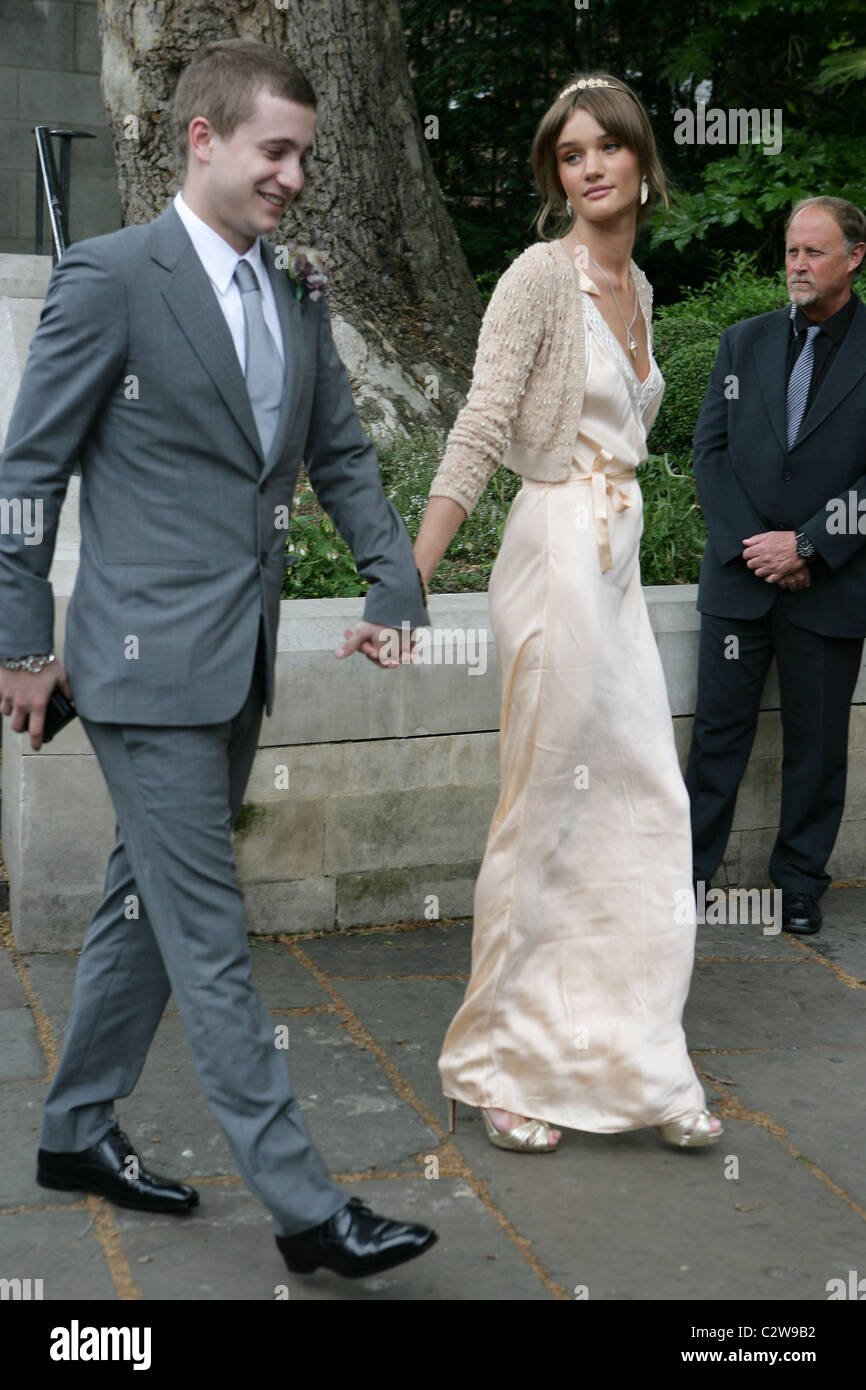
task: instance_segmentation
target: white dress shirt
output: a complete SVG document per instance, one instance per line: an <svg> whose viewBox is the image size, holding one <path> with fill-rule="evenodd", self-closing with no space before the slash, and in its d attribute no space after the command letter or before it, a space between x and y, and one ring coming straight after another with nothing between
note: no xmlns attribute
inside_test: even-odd
<svg viewBox="0 0 866 1390"><path fill-rule="evenodd" d="M233 277L239 260L245 259L254 270L262 291L263 317L280 353L281 359L285 364L285 352L272 283L263 264L259 237L242 257L212 228L190 209L179 190L174 199L174 204L213 287L218 303L230 330L242 371L245 372L245 326L241 293Z"/></svg>

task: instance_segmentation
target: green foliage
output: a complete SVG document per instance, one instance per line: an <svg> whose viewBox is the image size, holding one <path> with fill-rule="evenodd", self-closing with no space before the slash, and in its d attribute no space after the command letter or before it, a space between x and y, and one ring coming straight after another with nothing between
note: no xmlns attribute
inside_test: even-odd
<svg viewBox="0 0 866 1390"><path fill-rule="evenodd" d="M677 304L653 325L653 349L656 359L664 372L664 364L677 350L701 344L718 336L719 331L712 318L689 313L676 314L672 311L681 307Z"/></svg>
<svg viewBox="0 0 866 1390"><path fill-rule="evenodd" d="M676 304L661 306L656 312L657 322L654 328L655 344L659 345L671 321L705 319L715 325L717 337L725 327L741 320L783 307L788 300L784 268L771 276L760 275L756 269L754 254L736 251L729 257L717 252L714 258L715 272L711 281L700 289L681 288L681 298ZM658 362L664 369L661 355Z"/></svg>
<svg viewBox="0 0 866 1390"><path fill-rule="evenodd" d="M761 233L768 261L782 263L784 224L789 209L799 200L819 192L844 198L861 207L866 201L865 142L860 138L848 136L821 137L802 130L784 132L783 147L777 155L766 155L760 146L743 145L735 154L717 155L702 170L698 187L692 191L681 190L674 197L670 218L657 213L654 219L650 244L654 249L670 242L676 251L682 251L694 240L703 241L715 230L747 223Z"/></svg>
<svg viewBox="0 0 866 1390"><path fill-rule="evenodd" d="M283 598L353 596L363 594L369 586L358 577L352 553L318 503L309 481L303 476L296 491L287 544L287 559L298 557L286 573L282 587ZM520 487L520 477L500 467L469 518L460 529L432 579L431 592L485 592L510 504ZM444 440L436 429L420 428L409 438L395 433L377 448L384 490L402 518L414 541L427 503L429 488L441 460Z"/></svg>
<svg viewBox="0 0 866 1390"><path fill-rule="evenodd" d="M709 5L689 0L628 0L627 4L590 5L585 11L564 0L474 0L471 5L455 5L452 0L399 0L418 112L437 114L441 128L427 147L463 250L475 275L499 275L518 251L535 240L534 219L540 205L528 158L537 123L565 80L578 70L603 69L627 78L648 110L661 158L679 198L669 221L661 208L640 237L636 257L655 286L657 303L673 300L683 279L697 286L712 276L712 252L753 251L764 274L780 265L785 212L795 199L820 192L838 194L862 206L866 160L866 11L861 0L715 0ZM783 147L779 155L764 155L760 148L677 144L677 112L694 106L699 92L711 108L782 111Z"/></svg>
<svg viewBox="0 0 866 1390"><path fill-rule="evenodd" d="M706 526L697 500L690 451L680 456L651 454L637 472L644 501L644 526L640 552L641 583L647 585L697 583L707 533Z"/></svg>
<svg viewBox="0 0 866 1390"><path fill-rule="evenodd" d="M850 45L852 40L846 36L837 41L831 41L830 46L831 52L821 63L815 85L816 89L820 91L837 86L847 88L851 82L866 80L866 48L853 49Z"/></svg>
<svg viewBox="0 0 866 1390"><path fill-rule="evenodd" d="M678 348L668 356L662 369L666 384L665 393L650 437L653 443L658 439L663 441L663 447L675 454L690 454L694 433L710 374L716 357L719 333L703 341Z"/></svg>
<svg viewBox="0 0 866 1390"><path fill-rule="evenodd" d="M717 277L699 290L685 289L679 302L661 308L654 324L654 351L667 387L649 438L650 455L638 474L644 501L644 527L640 557L643 584L693 583L697 580L706 534L691 468L693 434L722 331L731 323L778 308L787 301L783 271L769 278L758 275L753 255L738 253L731 257L717 256ZM299 557L288 571L283 587L283 597L322 597L359 595L367 588L358 577L351 552L319 506L305 477L297 489L286 554ZM500 466L482 494L470 518L461 526L433 578L431 592L480 592L486 590L510 507L522 484L519 476ZM408 438L395 433L377 448L383 485L414 541L426 507L431 483L441 459L444 441L439 431L425 427Z"/></svg>
<svg viewBox="0 0 866 1390"><path fill-rule="evenodd" d="M717 257L719 273L711 283L696 291L686 290L677 304L661 307L654 329L654 352L666 381L665 394L650 436L650 447L678 456L690 457L694 431L722 331L731 324L781 307L787 300L783 270L773 278L757 275L753 256L737 252L727 264L722 256Z"/></svg>
<svg viewBox="0 0 866 1390"><path fill-rule="evenodd" d="M286 548L286 560L292 562L284 574L281 592L284 598L316 598L338 596L356 596L363 593L366 587L359 578L351 551L330 520L321 510L308 480L303 478L296 491Z"/></svg>

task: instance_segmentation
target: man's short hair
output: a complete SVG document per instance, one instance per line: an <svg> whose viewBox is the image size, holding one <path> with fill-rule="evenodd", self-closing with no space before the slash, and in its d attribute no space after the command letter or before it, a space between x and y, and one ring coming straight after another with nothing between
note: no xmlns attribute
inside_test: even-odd
<svg viewBox="0 0 866 1390"><path fill-rule="evenodd" d="M181 74L174 94L171 111L175 148L181 173L185 171L188 155L188 127L194 116L204 116L222 139L228 139L239 125L252 118L258 93L265 89L273 95L316 109L316 98L313 88L300 68L284 54L265 44L250 40L235 39L210 42L198 51Z"/></svg>
<svg viewBox="0 0 866 1390"><path fill-rule="evenodd" d="M807 207L814 206L822 207L832 215L840 228L846 255L850 255L857 243L866 243L866 216L856 205L837 197L820 195L803 199L794 205L785 224L785 234L786 240L792 222L796 215ZM866 253L854 273L856 277L866 257Z"/></svg>

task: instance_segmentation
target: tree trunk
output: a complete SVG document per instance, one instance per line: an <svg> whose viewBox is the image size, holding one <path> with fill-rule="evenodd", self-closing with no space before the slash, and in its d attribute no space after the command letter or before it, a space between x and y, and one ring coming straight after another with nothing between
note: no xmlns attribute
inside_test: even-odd
<svg viewBox="0 0 866 1390"><path fill-rule="evenodd" d="M446 140L448 112L424 114L423 130L410 84L398 0L225 0L99 0L103 95L114 140L125 223L146 222L165 207L178 185L167 109L179 73L200 46L214 39L238 37L258 39L288 54L305 71L318 97L316 134L303 193L287 213L275 241L291 246L311 246L323 253L330 283L327 291L338 349L349 371L358 408L367 429L375 435L390 427L408 431L420 424L448 428L468 387L481 313L480 296L453 229L434 172L425 134L436 133L437 114Z"/></svg>

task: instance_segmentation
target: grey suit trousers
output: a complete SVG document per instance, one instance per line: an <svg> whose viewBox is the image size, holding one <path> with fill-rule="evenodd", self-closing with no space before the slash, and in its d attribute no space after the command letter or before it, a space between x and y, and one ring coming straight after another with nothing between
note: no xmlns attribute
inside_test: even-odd
<svg viewBox="0 0 866 1390"><path fill-rule="evenodd" d="M117 816L117 840L108 863L103 900L92 921L78 966L72 1011L62 1055L44 1107L42 1147L55 1152L79 1151L97 1142L114 1122L113 1101L132 1092L172 989L207 1101L225 1134L245 1183L273 1213L275 1235L290 1235L323 1222L348 1201L314 1147L291 1085L284 1052L275 1047L274 1027L253 982L242 895L237 879L231 835L254 759L263 712L264 659L262 631L249 695L235 718L211 725L168 727L83 722L108 786Z"/></svg>

